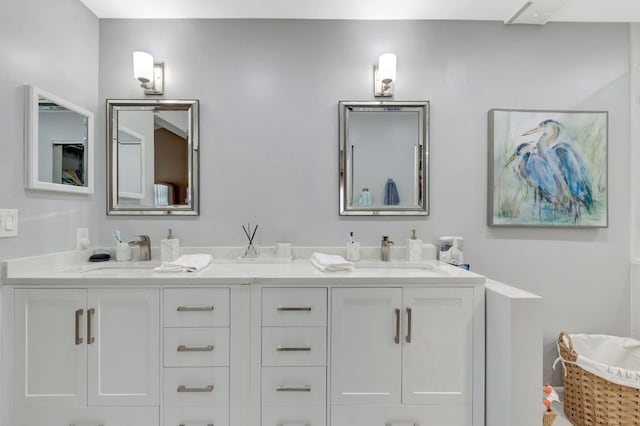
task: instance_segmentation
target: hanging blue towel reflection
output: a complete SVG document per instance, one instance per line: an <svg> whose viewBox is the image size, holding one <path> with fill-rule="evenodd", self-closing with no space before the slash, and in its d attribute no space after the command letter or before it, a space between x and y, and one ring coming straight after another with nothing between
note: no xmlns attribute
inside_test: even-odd
<svg viewBox="0 0 640 426"><path fill-rule="evenodd" d="M398 191L395 183L392 178L388 178L385 186L384 205L398 205L400 202Z"/></svg>

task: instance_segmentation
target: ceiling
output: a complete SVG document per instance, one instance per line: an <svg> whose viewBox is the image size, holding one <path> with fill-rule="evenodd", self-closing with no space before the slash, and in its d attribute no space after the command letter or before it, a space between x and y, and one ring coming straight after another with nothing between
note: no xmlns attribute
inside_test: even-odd
<svg viewBox="0 0 640 426"><path fill-rule="evenodd" d="M521 9L526 0L308 0L153 0L81 0L98 18L213 18L240 19L244 18L287 19L417 19L450 20L483 20L506 21ZM528 9L529 18L541 21L535 23L554 22L640 22L640 0L529 0L533 3ZM514 23L528 23L525 19Z"/></svg>

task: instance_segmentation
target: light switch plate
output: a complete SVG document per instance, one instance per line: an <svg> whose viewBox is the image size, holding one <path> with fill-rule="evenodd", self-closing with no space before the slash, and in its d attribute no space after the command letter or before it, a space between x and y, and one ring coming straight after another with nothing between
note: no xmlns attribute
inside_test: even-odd
<svg viewBox="0 0 640 426"><path fill-rule="evenodd" d="M0 209L0 238L15 237L18 235L18 209Z"/></svg>

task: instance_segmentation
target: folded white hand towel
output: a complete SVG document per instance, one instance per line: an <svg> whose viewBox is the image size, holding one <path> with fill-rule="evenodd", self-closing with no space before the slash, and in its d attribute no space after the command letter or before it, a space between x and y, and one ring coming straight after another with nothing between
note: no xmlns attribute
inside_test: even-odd
<svg viewBox="0 0 640 426"><path fill-rule="evenodd" d="M208 254L193 254L191 255L184 255L171 262L164 262L158 267L154 268L154 271L163 272L197 272L207 267L212 262L212 256Z"/></svg>
<svg viewBox="0 0 640 426"><path fill-rule="evenodd" d="M340 271L349 271L354 269L354 263L346 261L343 257L336 255L331 255L314 252L311 257L310 260L313 266L323 272Z"/></svg>

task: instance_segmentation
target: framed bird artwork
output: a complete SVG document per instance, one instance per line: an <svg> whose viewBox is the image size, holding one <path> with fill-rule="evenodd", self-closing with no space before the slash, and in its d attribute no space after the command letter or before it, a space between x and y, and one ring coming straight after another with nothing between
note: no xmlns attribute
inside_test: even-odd
<svg viewBox="0 0 640 426"><path fill-rule="evenodd" d="M489 143L488 222L489 226L597 227L608 227L608 191L607 170L608 138L608 113L604 111L556 111L491 109L488 116Z"/></svg>

